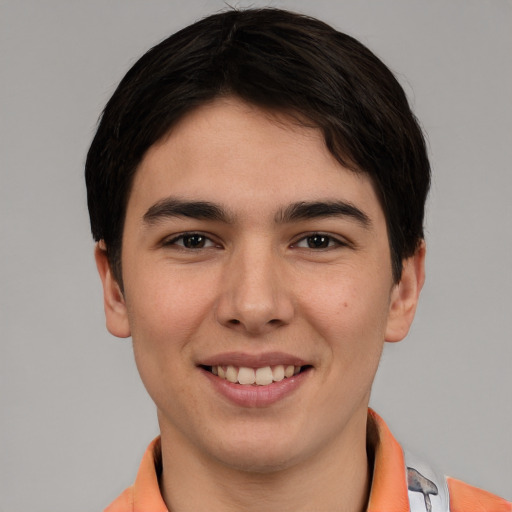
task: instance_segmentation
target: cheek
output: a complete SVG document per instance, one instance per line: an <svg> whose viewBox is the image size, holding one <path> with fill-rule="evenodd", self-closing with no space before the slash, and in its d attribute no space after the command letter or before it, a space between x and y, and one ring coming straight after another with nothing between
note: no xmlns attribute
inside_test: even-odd
<svg viewBox="0 0 512 512"><path fill-rule="evenodd" d="M193 279L186 273L177 274L168 272L164 273L160 272L157 276L149 273L139 275L136 281L126 284L127 307L134 345L150 346L154 349L169 350L185 344L211 310L213 299L213 285L203 279Z"/></svg>
<svg viewBox="0 0 512 512"><path fill-rule="evenodd" d="M308 320L314 327L331 346L332 351L341 351L344 358L368 355L368 350L374 349L379 354L383 343L389 308L389 289L388 282L377 276L362 278L355 268L353 272L333 273L329 279L324 279L306 287L301 295L301 308Z"/></svg>
<svg viewBox="0 0 512 512"><path fill-rule="evenodd" d="M387 286L379 286L379 283L370 279L364 281L348 277L347 278L336 276L331 279L326 279L323 284L317 283L313 286L307 286L301 296L301 302L303 309L309 312L309 316L321 327L333 333L337 330L352 331L356 334L371 333L373 329L382 330L385 325L389 308L389 290Z"/></svg>
<svg viewBox="0 0 512 512"><path fill-rule="evenodd" d="M136 365L142 380L150 396L161 410L175 410L186 399L189 409L194 409L194 397L188 388L187 377L191 367L190 353L205 318L211 310L211 299L205 292L205 287L194 280L173 276L168 273L154 275L148 272L137 276L137 280L126 283L127 306L133 341L133 347Z"/></svg>

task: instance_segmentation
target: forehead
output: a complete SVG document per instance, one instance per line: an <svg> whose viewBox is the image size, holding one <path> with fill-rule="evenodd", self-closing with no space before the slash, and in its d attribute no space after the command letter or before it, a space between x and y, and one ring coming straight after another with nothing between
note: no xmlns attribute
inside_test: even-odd
<svg viewBox="0 0 512 512"><path fill-rule="evenodd" d="M137 171L128 205L128 215L132 207L144 205L149 207L160 199L170 196L220 203L240 212L257 211L269 213L297 201L333 200L344 199L361 203L375 215L382 212L372 181L365 173L357 173L342 166L327 149L320 129L306 126L290 116L259 108L234 98L219 98L190 112L161 140L148 149Z"/></svg>

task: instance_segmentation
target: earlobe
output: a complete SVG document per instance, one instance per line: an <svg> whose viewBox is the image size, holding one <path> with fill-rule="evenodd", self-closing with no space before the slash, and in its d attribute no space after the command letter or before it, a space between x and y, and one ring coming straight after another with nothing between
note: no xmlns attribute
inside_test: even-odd
<svg viewBox="0 0 512 512"><path fill-rule="evenodd" d="M96 243L95 252L95 258L97 267L102 283L103 287L104 307L106 319L106 325L109 332L115 336L125 338L131 335L126 305L123 294L112 272L103 241Z"/></svg>
<svg viewBox="0 0 512 512"><path fill-rule="evenodd" d="M394 286L391 296L388 320L386 330L385 341L390 342L397 342L402 340L407 334L412 323L414 317L420 294L425 278L425 258L426 248L425 243L423 239L414 255L404 260L402 275L399 283Z"/></svg>

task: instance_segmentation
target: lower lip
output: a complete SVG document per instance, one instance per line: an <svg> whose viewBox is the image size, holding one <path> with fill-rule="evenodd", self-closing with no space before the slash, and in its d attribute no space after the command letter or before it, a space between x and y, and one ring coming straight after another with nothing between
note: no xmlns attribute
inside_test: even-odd
<svg viewBox="0 0 512 512"><path fill-rule="evenodd" d="M242 407L255 408L267 407L283 399L295 391L307 378L310 371L309 369L289 378L286 378L281 381L262 386L254 385L244 385L233 383L214 375L206 370L200 369L209 380L215 390L235 404Z"/></svg>

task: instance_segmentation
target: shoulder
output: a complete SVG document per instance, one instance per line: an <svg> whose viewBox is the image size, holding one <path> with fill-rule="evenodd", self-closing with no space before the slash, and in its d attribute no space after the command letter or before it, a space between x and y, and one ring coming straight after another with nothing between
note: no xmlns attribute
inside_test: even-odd
<svg viewBox="0 0 512 512"><path fill-rule="evenodd" d="M467 484L459 480L447 477L447 481L450 497L450 511L453 512L512 512L512 503L491 493Z"/></svg>
<svg viewBox="0 0 512 512"><path fill-rule="evenodd" d="M142 459L134 484L123 492L120 496L105 509L104 512L169 512L161 495L159 487L159 475L161 472L161 450L160 439L158 436L147 448Z"/></svg>
<svg viewBox="0 0 512 512"><path fill-rule="evenodd" d="M103 511L105 512L129 512L133 510L133 488L129 487L114 501Z"/></svg>

